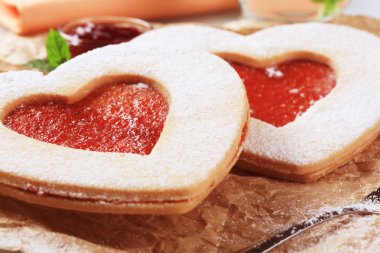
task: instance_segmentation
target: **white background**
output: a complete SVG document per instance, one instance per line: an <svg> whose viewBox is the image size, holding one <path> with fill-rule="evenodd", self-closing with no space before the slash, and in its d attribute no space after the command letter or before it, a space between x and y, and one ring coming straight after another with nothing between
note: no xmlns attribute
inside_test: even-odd
<svg viewBox="0 0 380 253"><path fill-rule="evenodd" d="M344 13L352 15L365 15L380 19L380 0L352 0L346 8L345 12Z"/></svg>

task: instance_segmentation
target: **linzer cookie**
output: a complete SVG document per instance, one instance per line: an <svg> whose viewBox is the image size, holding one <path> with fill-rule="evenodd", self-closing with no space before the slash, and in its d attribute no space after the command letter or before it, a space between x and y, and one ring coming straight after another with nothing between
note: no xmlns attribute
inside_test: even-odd
<svg viewBox="0 0 380 253"><path fill-rule="evenodd" d="M238 163L241 167L261 174L304 182L313 181L346 163L367 146L376 138L380 131L380 71L376 68L380 63L380 40L369 33L343 26L322 24L296 24L276 27L264 30L248 36L244 36L227 31L203 26L189 25L173 26L152 31L138 38L134 43L140 43L160 45L174 45L197 51L207 51L215 54L228 61L241 77L245 84L251 109L250 114L251 118L248 139Z"/></svg>
<svg viewBox="0 0 380 253"><path fill-rule="evenodd" d="M31 203L61 208L93 212L174 214L188 211L204 199L229 171L241 153L249 116L249 108L243 83L231 67L217 57L203 52L187 52L157 48L153 51L140 45L126 44L106 47L80 56L66 63L47 75L29 71L11 72L0 75L0 106L2 121L0 125L0 193Z"/></svg>

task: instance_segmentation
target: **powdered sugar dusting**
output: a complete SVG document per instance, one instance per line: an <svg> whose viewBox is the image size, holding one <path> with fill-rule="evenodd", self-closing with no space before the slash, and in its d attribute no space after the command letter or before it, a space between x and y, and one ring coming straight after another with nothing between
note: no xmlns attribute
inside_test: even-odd
<svg viewBox="0 0 380 253"><path fill-rule="evenodd" d="M301 173L303 167L309 165L307 174L322 169L326 166L336 167L336 155L344 149L353 144L361 145L356 141L368 133L369 129L375 129L378 124L380 116L380 91L379 87L380 71L372 66L380 65L380 42L378 38L366 32L342 26L326 24L294 24L265 29L246 37L229 32L202 26L188 25L167 27L143 34L133 42L149 44L172 45L217 53L228 53L252 58L256 61L275 61L280 56L287 55L293 58L292 52L307 52L313 55L323 56L337 74L337 88L330 94L318 102L310 101L312 107L293 122L281 128L276 128L264 122L252 119L250 130L242 158L249 163L256 163L251 157L260 157L260 166L268 167L268 172L274 170L288 174L291 169L293 174ZM295 169L285 168L278 168L278 163L292 165ZM274 68L268 68L267 72L271 75L280 75ZM322 161L320 166L311 168L310 165ZM347 152L345 162L352 158ZM301 91L300 96L304 96Z"/></svg>
<svg viewBox="0 0 380 253"><path fill-rule="evenodd" d="M141 89L146 89L150 86L144 83L136 83L138 84L133 84L133 87Z"/></svg>
<svg viewBox="0 0 380 253"><path fill-rule="evenodd" d="M363 203L353 204L353 205L335 208L329 207L324 207L319 210L323 214L320 217L316 216L307 220L306 221L306 225L310 225L318 223L321 219L321 217L326 217L333 215L335 216L340 215L354 211L366 213L372 213L370 212L378 213L380 216L380 205L379 203L369 202L365 202Z"/></svg>
<svg viewBox="0 0 380 253"><path fill-rule="evenodd" d="M283 73L279 70L277 70L275 66L274 67L270 67L266 68L266 72L268 76L269 77L283 77Z"/></svg>
<svg viewBox="0 0 380 253"><path fill-rule="evenodd" d="M4 73L0 75L0 108L22 97L30 97L38 94L57 95L67 98L69 105L82 100L83 89L91 93L89 84L100 85L99 80L106 83L120 82L122 77L128 75L143 77L154 82L158 90L164 90L167 95L169 110L164 127L158 140L151 153L145 156L127 153L99 152L69 148L28 138L0 125L1 146L0 151L0 183L16 189L34 189L41 193L49 193L61 196L76 196L82 199L90 199L101 205L100 200L141 201L160 203L156 205L144 205L134 206L134 213L139 208L152 212L157 212L156 208L166 201L179 201L165 207L164 212L179 212L187 210L201 201L228 172L239 153L239 145L243 129L247 122L248 104L245 98L245 91L240 79L227 63L208 53L163 48L156 45L153 54L151 47L126 43L97 49L76 57L45 76L39 73L25 71ZM108 201L104 209L130 210L130 205L112 205ZM148 90L144 84L136 84L132 90ZM105 105L106 113L102 116L108 118L111 109ZM137 107L140 101L132 100L131 107ZM132 117L128 119L132 125L137 121ZM116 110L123 117L128 117L122 111ZM47 204L41 199L41 204Z"/></svg>
<svg viewBox="0 0 380 253"><path fill-rule="evenodd" d="M356 216L347 223L342 224L339 229L330 234L325 235L317 242L310 245L300 252L316 253L319 252L348 252L352 253L359 252L377 252L380 246L380 238L377 236L380 232L380 215L368 215L366 216ZM372 209L374 211L380 212L379 206L375 207L367 204L363 205L359 204L355 206L358 208Z"/></svg>
<svg viewBox="0 0 380 253"><path fill-rule="evenodd" d="M22 227L15 229L11 226L9 228L5 227L0 229L0 244L3 250L27 252L35 253L44 252L55 252L59 253L70 252L93 252L95 245L88 242L79 240L63 234L55 233L48 233L40 228L28 226ZM87 245L92 247L87 248ZM98 248L101 250L101 247Z"/></svg>

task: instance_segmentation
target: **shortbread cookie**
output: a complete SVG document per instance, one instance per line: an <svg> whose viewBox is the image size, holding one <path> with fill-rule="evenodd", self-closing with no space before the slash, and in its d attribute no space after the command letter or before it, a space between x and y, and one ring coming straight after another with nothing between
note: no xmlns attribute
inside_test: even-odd
<svg viewBox="0 0 380 253"><path fill-rule="evenodd" d="M201 52L189 52L156 48L152 50L138 45L126 44L102 48L77 57L45 76L32 71L10 72L0 75L0 106L2 121L0 125L0 192L27 202L54 207L92 212L172 214L186 212L201 202L223 178L238 159L242 148L249 117L249 107L243 83L230 66L212 54Z"/></svg>
<svg viewBox="0 0 380 253"><path fill-rule="evenodd" d="M229 62L241 76L246 85L251 107L251 125L246 143L238 165L251 171L266 175L304 182L315 180L349 161L352 157L360 152L374 140L380 131L380 72L377 67L380 63L380 39L366 32L342 26L324 24L311 23L280 26L263 30L247 37L227 31L203 26L189 25L171 26L149 32L136 39L133 43L176 46L188 49L212 52Z"/></svg>

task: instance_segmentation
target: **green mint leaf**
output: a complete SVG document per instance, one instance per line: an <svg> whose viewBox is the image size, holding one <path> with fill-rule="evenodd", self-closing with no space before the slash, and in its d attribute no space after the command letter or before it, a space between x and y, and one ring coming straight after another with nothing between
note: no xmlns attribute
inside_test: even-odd
<svg viewBox="0 0 380 253"><path fill-rule="evenodd" d="M342 0L311 0L316 3L322 4L322 5L318 13L318 18L323 18L335 13L339 10L338 5Z"/></svg>
<svg viewBox="0 0 380 253"><path fill-rule="evenodd" d="M46 73L51 71L55 68L54 67L50 65L49 61L46 59L35 59L37 60L32 60L27 63L26 62L26 66L31 68L40 70L41 71Z"/></svg>
<svg viewBox="0 0 380 253"><path fill-rule="evenodd" d="M24 65L30 68L37 69L45 73L49 72L53 70L61 64L67 61L71 58L71 53L70 55L69 47L66 41L58 32L53 29L50 29L47 37L46 44L47 55L48 55L47 59L38 59L30 61Z"/></svg>
<svg viewBox="0 0 380 253"><path fill-rule="evenodd" d="M47 37L46 44L47 53L48 57L48 61L53 68L57 67L61 64L69 60L70 60L71 56L69 49L69 47L65 39L61 36L59 32L55 31L54 29L50 29Z"/></svg>

